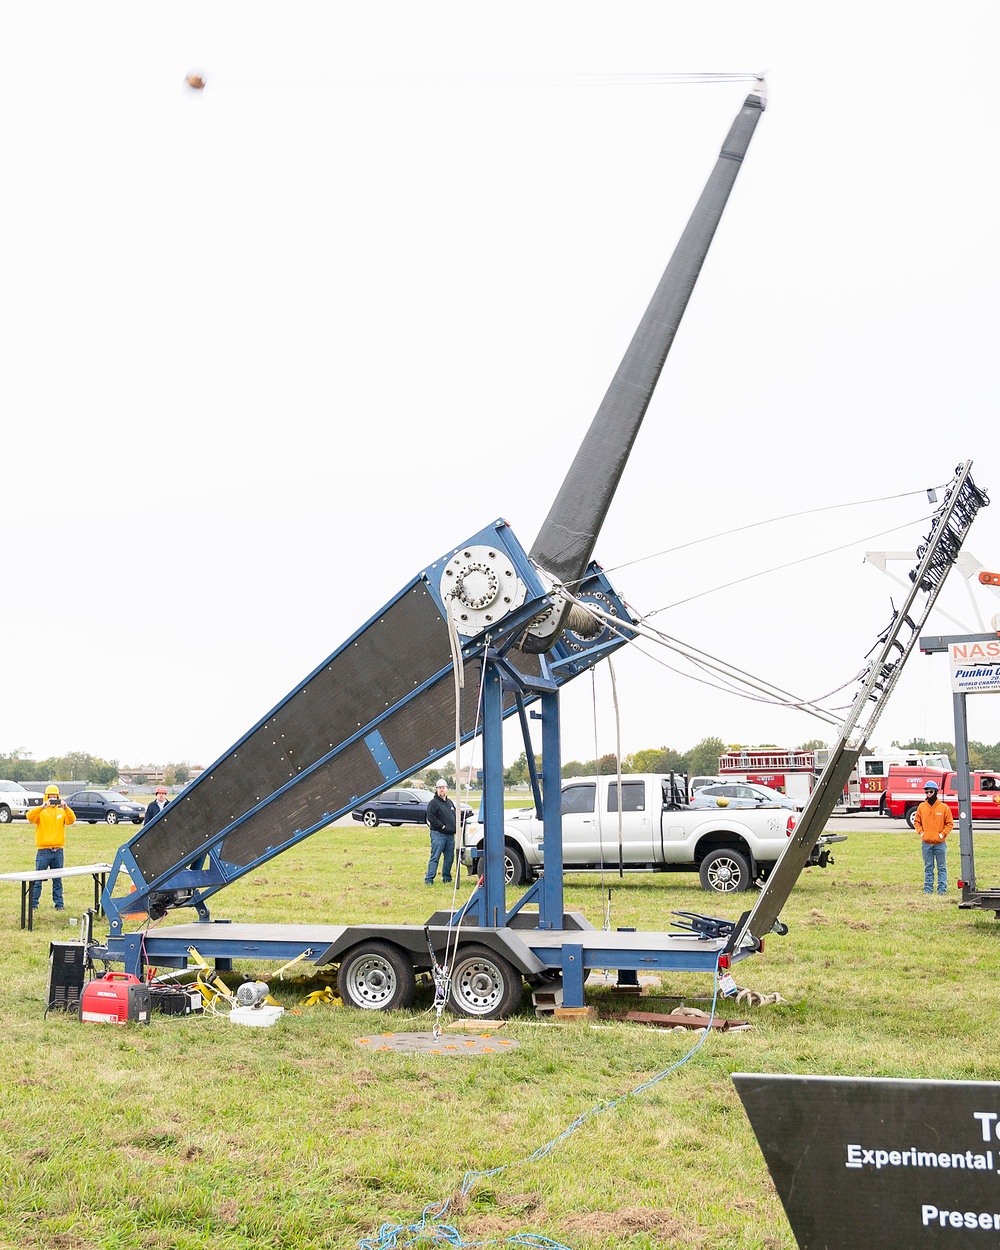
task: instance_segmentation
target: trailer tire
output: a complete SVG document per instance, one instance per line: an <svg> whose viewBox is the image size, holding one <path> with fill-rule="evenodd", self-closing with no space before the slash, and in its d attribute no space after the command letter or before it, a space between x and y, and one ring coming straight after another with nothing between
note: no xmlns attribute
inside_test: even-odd
<svg viewBox="0 0 1000 1250"><path fill-rule="evenodd" d="M505 884L517 886L525 883L528 879L528 875L524 856L518 847L512 843L505 841L504 850L504 876Z"/></svg>
<svg viewBox="0 0 1000 1250"><path fill-rule="evenodd" d="M904 818L908 826L911 830L915 830L915 817L917 809L917 806L911 806L906 809L904 813Z"/></svg>
<svg viewBox="0 0 1000 1250"><path fill-rule="evenodd" d="M340 964L337 981L339 995L346 1005L367 1010L390 1010L409 1007L414 997L416 980L414 969L404 952L390 943L371 941L360 944L347 953Z"/></svg>
<svg viewBox="0 0 1000 1250"><path fill-rule="evenodd" d="M722 847L709 852L702 861L698 871L703 889L719 893L746 892L751 882L751 870L747 858L739 851L729 847Z"/></svg>
<svg viewBox="0 0 1000 1250"><path fill-rule="evenodd" d="M454 1013L468 1017L490 1019L505 1018L515 1012L520 1005L523 993L523 977L508 960L479 945L469 945L459 948L452 970L449 1004Z"/></svg>

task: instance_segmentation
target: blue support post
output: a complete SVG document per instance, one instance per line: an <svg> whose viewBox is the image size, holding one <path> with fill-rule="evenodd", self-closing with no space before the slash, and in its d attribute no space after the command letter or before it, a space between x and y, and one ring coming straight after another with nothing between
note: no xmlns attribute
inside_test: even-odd
<svg viewBox="0 0 1000 1250"><path fill-rule="evenodd" d="M539 904L539 929L562 929L564 908L561 809L561 753L558 691L541 694L542 728L543 846L544 867Z"/></svg>
<svg viewBox="0 0 1000 1250"><path fill-rule="evenodd" d="M144 962L142 947L142 934L138 932L132 932L124 935L124 962L125 972L137 976L140 980L144 979Z"/></svg>
<svg viewBox="0 0 1000 1250"><path fill-rule="evenodd" d="M521 690L516 690L515 695L515 700L525 746L525 752L532 794L538 819L543 819L542 796L536 769L523 694Z"/></svg>
<svg viewBox="0 0 1000 1250"><path fill-rule="evenodd" d="M562 947L563 1006L577 1008L585 1006L584 993L584 962L582 945L573 945L567 944Z"/></svg>
<svg viewBox="0 0 1000 1250"><path fill-rule="evenodd" d="M966 696L965 691L955 691L953 695L956 761L956 786L959 810L958 815L961 878L965 883L963 899L967 892L976 890L976 872L974 858L973 825L971 813L971 782L968 752L968 734Z"/></svg>
<svg viewBox="0 0 1000 1250"><path fill-rule="evenodd" d="M483 703L483 759L484 789L483 794L485 862L483 891L484 899L480 915L480 924L490 928L504 925L505 913L503 754L503 719L501 670L490 658L484 660Z"/></svg>

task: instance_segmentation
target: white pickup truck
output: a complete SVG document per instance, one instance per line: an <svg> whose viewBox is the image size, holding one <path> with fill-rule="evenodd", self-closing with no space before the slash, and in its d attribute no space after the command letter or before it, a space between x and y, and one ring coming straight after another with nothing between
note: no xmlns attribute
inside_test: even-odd
<svg viewBox="0 0 1000 1250"><path fill-rule="evenodd" d="M29 791L19 783L7 780L0 780L0 824L8 823L15 817L24 818L29 807L41 805L43 798L41 794Z"/></svg>
<svg viewBox="0 0 1000 1250"><path fill-rule="evenodd" d="M565 781L562 787L563 870L568 871L617 870L620 862L627 871L698 871L703 888L723 893L746 891L753 881L766 878L795 826L797 813L771 806L730 811L721 806L707 810L688 809L674 776L628 774L622 777L623 799L619 839L618 782L613 776ZM507 884L521 884L540 874L544 866L543 828L533 806L507 814L505 821L505 863ZM483 839L483 826L468 824L464 836L462 863L472 868ZM847 840L841 835L823 834L808 863L823 867L831 861L830 844Z"/></svg>

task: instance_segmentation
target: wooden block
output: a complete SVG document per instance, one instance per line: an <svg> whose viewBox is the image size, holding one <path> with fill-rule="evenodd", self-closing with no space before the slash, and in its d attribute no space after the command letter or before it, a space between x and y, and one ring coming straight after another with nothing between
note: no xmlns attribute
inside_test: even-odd
<svg viewBox="0 0 1000 1250"><path fill-rule="evenodd" d="M642 1012L635 1011L613 1017L620 1020L666 1028L704 1029L708 1025L710 1018L707 1014L699 1013L678 1012L669 1014ZM711 1026L714 1030L723 1031L745 1027L747 1022L715 1018L711 1020Z"/></svg>
<svg viewBox="0 0 1000 1250"><path fill-rule="evenodd" d="M580 1008L566 1007L558 1007L554 1008L553 1014L555 1018L568 1019L577 1019L586 1020L596 1018L596 1012L594 1008L585 1006Z"/></svg>
<svg viewBox="0 0 1000 1250"><path fill-rule="evenodd" d="M508 1021L500 1020L481 1020L466 1018L451 1022L446 1026L447 1030L477 1032L481 1033L505 1028Z"/></svg>

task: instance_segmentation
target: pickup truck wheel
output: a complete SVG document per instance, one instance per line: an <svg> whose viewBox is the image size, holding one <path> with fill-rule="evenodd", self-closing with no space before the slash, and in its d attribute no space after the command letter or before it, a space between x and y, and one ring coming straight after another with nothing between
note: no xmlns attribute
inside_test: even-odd
<svg viewBox="0 0 1000 1250"><path fill-rule="evenodd" d="M751 877L750 866L745 856L739 851L729 848L722 848L710 852L702 861L699 871L701 883L704 889L719 893L744 892L749 888Z"/></svg>
<svg viewBox="0 0 1000 1250"><path fill-rule="evenodd" d="M916 805L907 808L904 814L904 818L908 826L912 831L915 827L915 816L917 809Z"/></svg>
<svg viewBox="0 0 1000 1250"><path fill-rule="evenodd" d="M526 883L528 876L525 861L522 853L518 847L509 843L505 843L504 854L504 878L507 885L520 885Z"/></svg>
<svg viewBox="0 0 1000 1250"><path fill-rule="evenodd" d="M402 951L390 943L371 941L357 946L344 957L338 972L338 991L345 1004L367 1010L390 1010L409 1007L413 1000L416 982L414 969Z"/></svg>
<svg viewBox="0 0 1000 1250"><path fill-rule="evenodd" d="M11 813L11 809L5 805L0 805L0 824L10 823L12 818Z"/></svg>
<svg viewBox="0 0 1000 1250"><path fill-rule="evenodd" d="M368 809L363 814L363 823L366 827L373 828L377 827L379 823L379 818L377 814L374 810Z"/></svg>
<svg viewBox="0 0 1000 1250"><path fill-rule="evenodd" d="M505 959L482 946L470 945L460 949L451 973L450 1006L455 1012L464 1016L488 1019L505 1018L517 1010L523 996L523 980L521 974Z"/></svg>

